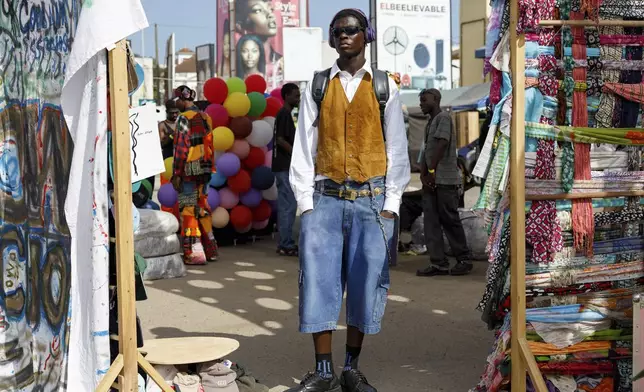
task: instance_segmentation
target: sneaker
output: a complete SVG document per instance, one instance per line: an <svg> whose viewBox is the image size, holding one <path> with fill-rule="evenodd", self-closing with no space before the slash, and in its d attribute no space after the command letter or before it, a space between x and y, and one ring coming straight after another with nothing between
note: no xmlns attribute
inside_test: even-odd
<svg viewBox="0 0 644 392"><path fill-rule="evenodd" d="M289 389L285 392L342 392L342 387L338 378L334 374L333 378L327 379L322 378L319 374L315 373L308 373L301 382L299 386Z"/></svg>
<svg viewBox="0 0 644 392"><path fill-rule="evenodd" d="M343 372L342 375L341 382L345 392L377 392L377 389L370 385L364 375L360 371L355 369L351 369Z"/></svg>
<svg viewBox="0 0 644 392"><path fill-rule="evenodd" d="M422 270L418 270L416 274L421 277L444 276L449 275L450 271L449 264L445 265L438 265L432 264L426 268Z"/></svg>
<svg viewBox="0 0 644 392"><path fill-rule="evenodd" d="M469 274L472 270L473 268L473 264L469 262L462 261L458 261L456 265L449 270L449 274L453 276L460 276Z"/></svg>

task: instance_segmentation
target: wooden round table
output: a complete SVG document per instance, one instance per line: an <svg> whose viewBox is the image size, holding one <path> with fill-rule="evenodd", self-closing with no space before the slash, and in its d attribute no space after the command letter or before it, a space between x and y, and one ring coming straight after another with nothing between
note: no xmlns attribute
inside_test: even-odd
<svg viewBox="0 0 644 392"><path fill-rule="evenodd" d="M239 348L239 342L233 339L216 337L184 337L182 338L170 338L146 340L144 346L140 350L149 363L156 365L183 365L209 362L222 359L235 351Z"/></svg>

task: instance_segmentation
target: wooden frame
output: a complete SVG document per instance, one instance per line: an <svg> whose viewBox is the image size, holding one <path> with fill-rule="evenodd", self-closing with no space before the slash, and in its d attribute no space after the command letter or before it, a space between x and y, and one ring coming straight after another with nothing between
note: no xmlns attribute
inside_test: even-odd
<svg viewBox="0 0 644 392"><path fill-rule="evenodd" d="M138 367L142 367L164 392L173 391L163 378L143 357L138 351L136 337L135 280L133 261L134 253L132 217L131 168L129 132L129 108L126 40L121 40L109 52L109 82L114 170L114 194L116 237L118 313L119 325L119 354L97 388L96 392L107 392L112 388L128 392L138 392Z"/></svg>
<svg viewBox="0 0 644 392"><path fill-rule="evenodd" d="M510 168L511 258L511 360L512 364L511 379L512 390L519 391L526 391L526 370L537 392L548 392L545 382L527 342L526 335L525 252L525 112L525 35L517 33L519 11L518 0L510 0L510 39L512 86L513 90L512 101ZM541 20L540 26L609 26L644 27L644 21L608 20ZM529 200L554 200L584 198L599 198L633 196L644 196L644 191L632 191L630 192L606 192L548 195L533 195ZM633 354L641 354L636 346ZM633 314L639 316L639 307ZM642 369L633 369L637 372Z"/></svg>

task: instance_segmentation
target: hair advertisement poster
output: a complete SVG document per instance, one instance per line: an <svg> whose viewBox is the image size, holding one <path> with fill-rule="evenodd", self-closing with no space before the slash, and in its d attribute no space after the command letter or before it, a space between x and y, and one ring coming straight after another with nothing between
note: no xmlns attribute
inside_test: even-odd
<svg viewBox="0 0 644 392"><path fill-rule="evenodd" d="M301 13L300 0L234 0L229 3L227 0L220 0L218 20L223 22L219 24L218 45L218 58L223 59L219 67L223 71L218 74L223 77L236 76L244 79L251 74L259 74L264 76L267 82L269 90L280 87L285 83L284 72L283 29L291 27L300 27L304 25L300 17ZM226 69L226 59L230 59L230 67ZM225 54L229 48L229 57ZM232 33L233 40L229 40ZM232 42L227 43L227 39Z"/></svg>

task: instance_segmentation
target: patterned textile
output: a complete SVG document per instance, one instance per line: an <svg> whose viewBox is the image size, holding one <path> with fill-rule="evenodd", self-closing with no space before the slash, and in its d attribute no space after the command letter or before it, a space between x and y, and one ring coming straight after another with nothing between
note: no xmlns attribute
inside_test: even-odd
<svg viewBox="0 0 644 392"><path fill-rule="evenodd" d="M600 7L600 15L605 16L620 17L627 18L644 19L644 2L641 0L603 0L603 1Z"/></svg>
<svg viewBox="0 0 644 392"><path fill-rule="evenodd" d="M644 84L634 84L612 83L604 83L603 88L604 92L616 94L630 101L636 102L644 105Z"/></svg>
<svg viewBox="0 0 644 392"><path fill-rule="evenodd" d="M184 251L184 261L189 264L205 264L206 259L213 259L217 257L217 247L216 242L212 233L211 210L207 200L207 193L208 185L193 183L184 183L184 188L183 192L179 194L179 206L182 219L181 223Z"/></svg>
<svg viewBox="0 0 644 392"><path fill-rule="evenodd" d="M530 213L526 221L526 239L532 247L532 261L536 263L545 263L552 262L554 254L562 249L563 245L561 234L561 227L557 219L557 214L555 201L551 200L533 202ZM537 161L535 169L535 176L540 179L554 179L556 175L555 168L555 164L554 141L538 140Z"/></svg>
<svg viewBox="0 0 644 392"><path fill-rule="evenodd" d="M571 192L573 187L574 179L574 149L572 143L568 142L564 142L562 147L563 149L561 161L562 161L562 168L561 181L562 189L567 193Z"/></svg>

